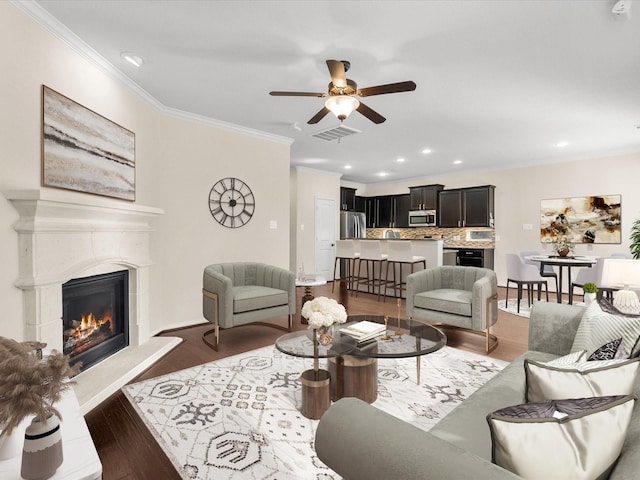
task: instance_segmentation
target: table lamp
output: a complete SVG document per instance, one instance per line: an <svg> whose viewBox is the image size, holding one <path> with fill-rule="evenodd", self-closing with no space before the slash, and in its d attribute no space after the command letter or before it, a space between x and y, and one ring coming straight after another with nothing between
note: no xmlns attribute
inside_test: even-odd
<svg viewBox="0 0 640 480"><path fill-rule="evenodd" d="M603 287L615 288L618 289L614 294L613 305L621 312L627 314L640 314L640 300L635 292L631 288L636 290L640 289L640 260L628 259L614 259L606 259L603 263L602 278L601 282Z"/></svg>

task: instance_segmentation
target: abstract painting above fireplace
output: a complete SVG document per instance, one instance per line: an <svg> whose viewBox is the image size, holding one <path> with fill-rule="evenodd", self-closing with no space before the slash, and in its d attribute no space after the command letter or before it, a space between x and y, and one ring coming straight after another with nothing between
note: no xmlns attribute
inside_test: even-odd
<svg viewBox="0 0 640 480"><path fill-rule="evenodd" d="M63 316L63 353L69 356L71 365L81 362L83 371L129 345L128 270L115 272L70 280L62 285Z"/></svg>

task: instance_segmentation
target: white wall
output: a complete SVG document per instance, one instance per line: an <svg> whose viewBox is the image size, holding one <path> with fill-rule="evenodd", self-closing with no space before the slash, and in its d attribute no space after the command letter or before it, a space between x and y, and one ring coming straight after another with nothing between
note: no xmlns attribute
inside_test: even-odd
<svg viewBox="0 0 640 480"><path fill-rule="evenodd" d="M289 268L289 142L264 135L253 135L172 116L151 106L120 81L43 28L12 4L0 1L0 41L4 68L0 80L2 103L0 112L0 191L13 188L40 189L41 163L41 85L44 84L134 132L136 136L136 203L165 209L166 214L156 222L157 231L152 235L152 255L150 304L152 333L179 325L203 320L201 312L201 292L202 270L207 264L224 261L257 260ZM10 202L0 195L0 300L3 314L0 318L0 335L23 340L22 292L13 285L18 276L18 249L17 234L11 227L18 217ZM208 196L213 183L226 176L239 177L251 187L256 197L256 208L252 220L243 228L229 229L214 222L208 209ZM87 193L63 192L67 196L79 199L87 198ZM270 220L277 220L277 230L269 229Z"/></svg>
<svg viewBox="0 0 640 480"><path fill-rule="evenodd" d="M296 264L291 266L298 268L304 264L305 273L312 273L316 271L315 264L315 197L331 198L335 200L336 208L336 238L339 238L339 218L340 190L340 175L302 167L297 167L293 175L295 179L295 196L291 195L296 204L296 219L291 225L296 238Z"/></svg>

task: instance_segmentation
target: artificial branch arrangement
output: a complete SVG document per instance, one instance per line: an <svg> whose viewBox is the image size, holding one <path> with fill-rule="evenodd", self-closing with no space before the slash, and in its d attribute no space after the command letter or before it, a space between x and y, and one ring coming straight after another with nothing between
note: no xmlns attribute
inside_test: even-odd
<svg viewBox="0 0 640 480"><path fill-rule="evenodd" d="M70 377L78 373L81 365L77 364L73 367L69 367L69 358L56 350L40 360L33 347L33 342L26 342L22 343L0 336L0 426L2 430L1 436L8 435L27 417L33 415L43 422L52 415L62 418L60 414L54 405L61 397L62 393L71 386Z"/></svg>

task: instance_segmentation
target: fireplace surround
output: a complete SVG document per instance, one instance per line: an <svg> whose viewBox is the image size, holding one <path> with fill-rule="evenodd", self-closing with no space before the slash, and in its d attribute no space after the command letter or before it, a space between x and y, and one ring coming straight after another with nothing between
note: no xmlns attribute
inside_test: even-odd
<svg viewBox="0 0 640 480"><path fill-rule="evenodd" d="M128 278L127 294L129 346L76 376L75 390L84 414L94 407L176 345L180 340L169 337L152 337L149 313L149 270L153 264L150 257L150 238L153 231L152 222L164 213L161 209L121 201L50 189L14 190L3 192L19 213L19 219L12 227L17 231L19 251L17 287L23 291L23 328L25 340L36 340L47 343L49 349L63 350L63 312L62 285L72 279L79 279L126 270Z"/></svg>

